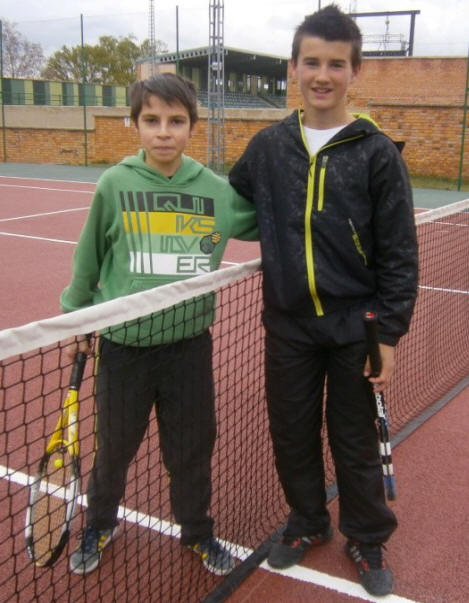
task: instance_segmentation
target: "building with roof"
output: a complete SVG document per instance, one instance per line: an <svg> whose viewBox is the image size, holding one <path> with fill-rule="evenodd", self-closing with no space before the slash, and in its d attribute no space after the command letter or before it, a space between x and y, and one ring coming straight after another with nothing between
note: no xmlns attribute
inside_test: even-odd
<svg viewBox="0 0 469 603"><path fill-rule="evenodd" d="M248 108L284 108L286 104L288 58L226 47L224 47L224 91L225 107ZM211 49L207 46L185 50L174 53L161 54L156 56L156 70L162 72L167 71L176 72L190 79L197 85L200 104L207 107L208 62ZM148 58L139 62L138 67L138 77L143 80L151 74L153 65Z"/></svg>

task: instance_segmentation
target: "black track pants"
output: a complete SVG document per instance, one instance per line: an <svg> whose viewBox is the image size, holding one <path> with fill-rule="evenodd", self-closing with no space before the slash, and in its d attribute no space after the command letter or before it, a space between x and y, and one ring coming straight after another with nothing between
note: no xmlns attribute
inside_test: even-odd
<svg viewBox="0 0 469 603"><path fill-rule="evenodd" d="M318 330L314 320L302 321L277 317L271 329L266 321L266 381L269 416L277 469L291 511L286 533L292 536L313 534L324 529L330 520L326 505L323 456L321 432L323 417L324 389L326 385L326 415L328 435L336 470L340 510L339 529L348 538L364 542L380 543L386 541L397 525L396 518L385 502L382 469L378 449L375 423L376 411L369 384L362 374L366 356L365 342L337 343L338 324L333 324L337 317L324 318Z"/></svg>
<svg viewBox="0 0 469 603"><path fill-rule="evenodd" d="M216 433L212 368L212 346L210 333L169 345L150 348L122 346L101 338L96 390L97 424L97 449L88 487L87 524L100 529L116 526L117 508L124 494L128 466L136 454L147 428L151 409L155 406L163 461L170 476L170 499L175 521L182 525L181 544L190 544L212 534L213 521L208 515L211 493L211 459Z"/></svg>

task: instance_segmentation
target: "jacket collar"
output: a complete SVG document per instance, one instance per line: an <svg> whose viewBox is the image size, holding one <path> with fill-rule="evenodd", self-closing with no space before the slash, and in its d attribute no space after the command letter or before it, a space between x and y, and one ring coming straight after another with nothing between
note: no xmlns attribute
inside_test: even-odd
<svg viewBox="0 0 469 603"><path fill-rule="evenodd" d="M333 140L337 141L359 135L366 136L373 135L381 131L380 130L378 125L369 115L358 113L354 113L355 120L346 126L338 133L334 136ZM302 128L301 123L302 113L302 109L297 109L290 114L283 122L291 136L293 136L297 142L303 144Z"/></svg>

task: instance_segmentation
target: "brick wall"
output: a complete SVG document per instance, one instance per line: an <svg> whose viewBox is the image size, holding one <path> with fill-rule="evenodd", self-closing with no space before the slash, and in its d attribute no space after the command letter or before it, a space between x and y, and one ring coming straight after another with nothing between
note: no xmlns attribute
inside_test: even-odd
<svg viewBox="0 0 469 603"><path fill-rule="evenodd" d="M392 138L406 141L404 156L411 174L456 179L458 174L461 145L463 106L467 62L465 58L411 58L365 59L360 75L350 90L350 109L368 112ZM46 107L6 107L6 130L0 130L0 160L3 160L2 132L6 132L7 158L9 162L76 164L84 164L84 134L79 125L82 120L82 107L54 108L54 114ZM94 113L88 120L88 163L114 163L139 149L138 137L132 124L128 124L128 109L87 108ZM262 128L281 119L302 102L296 84L289 75L288 86L287 110L227 110L225 116L225 161L229 166L240 156L253 134ZM197 124L187 150L188 154L205 164L207 157L207 133L206 110L200 109L201 119ZM469 111L468 117L463 176L469 181Z"/></svg>
<svg viewBox="0 0 469 603"><path fill-rule="evenodd" d="M116 163L126 156L135 154L139 147L139 140L138 135L130 119L125 121L120 117L96 117L95 120L95 163Z"/></svg>
<svg viewBox="0 0 469 603"><path fill-rule="evenodd" d="M458 174L461 144L462 116L462 109L450 106L439 106L391 105L378 104L370 106L370 114L379 124L384 125L383 129L395 140L404 140L406 144L403 155L411 174L456 179ZM469 129L465 144L465 158L464 175L465 179L469 179Z"/></svg>
<svg viewBox="0 0 469 603"><path fill-rule="evenodd" d="M349 106L354 110L368 113L386 133L396 140L402 140L407 143L403 154L411 174L455 179L458 175L462 135L463 106L466 81L467 58L440 58L408 57L404 58L365 58L359 75L350 89ZM289 72L287 105L291 107L301 106L301 96L296 83ZM464 178L469 180L469 113L465 141Z"/></svg>
<svg viewBox="0 0 469 603"><path fill-rule="evenodd" d="M83 131L21 128L6 128L6 149L8 162L17 163L35 163L80 164L84 164L85 158L85 143ZM89 161L93 161L94 155L94 145L95 133L91 130L88 134L88 155ZM3 152L3 138L0 130L0 161L4 161Z"/></svg>
<svg viewBox="0 0 469 603"><path fill-rule="evenodd" d="M134 154L139 147L139 138L132 124L128 127L124 126L124 121L119 117L96 117L95 154L95 163L114 163L127 155ZM252 119L234 118L225 120L225 163L232 164L241 155L250 139L256 132L270 124L274 123L274 119L268 117L263 119ZM207 119L201 118L196 125L185 153L204 163L207 159Z"/></svg>
<svg viewBox="0 0 469 603"><path fill-rule="evenodd" d="M407 104L427 104L463 106L467 64L467 59L462 57L446 58L406 57L404 58L364 58L360 73L350 88L349 101L350 105L365 111L370 103L387 102L397 102ZM296 83L288 72L287 103L289 107L298 106L301 102L301 97Z"/></svg>

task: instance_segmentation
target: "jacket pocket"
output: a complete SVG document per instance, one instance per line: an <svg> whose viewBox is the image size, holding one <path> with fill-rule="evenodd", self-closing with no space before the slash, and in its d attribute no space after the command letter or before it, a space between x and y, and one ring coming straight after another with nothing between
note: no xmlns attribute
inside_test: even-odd
<svg viewBox="0 0 469 603"><path fill-rule="evenodd" d="M318 196L318 200L317 207L318 211L322 211L324 206L324 193L326 172L327 168L328 156L324 155L322 158L321 165L319 173Z"/></svg>
<svg viewBox="0 0 469 603"><path fill-rule="evenodd" d="M368 260L365 252L362 245L358 233L350 217L348 220L352 233L352 240L357 251L363 262L364 266L368 266Z"/></svg>

